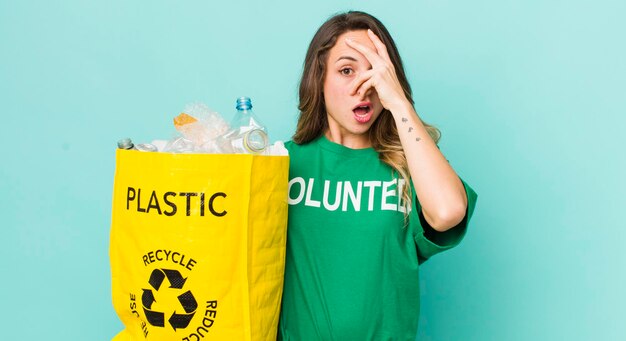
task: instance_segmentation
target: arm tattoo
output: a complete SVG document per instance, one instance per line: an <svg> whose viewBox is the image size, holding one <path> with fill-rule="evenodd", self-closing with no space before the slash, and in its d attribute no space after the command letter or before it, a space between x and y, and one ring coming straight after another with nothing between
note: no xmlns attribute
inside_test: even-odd
<svg viewBox="0 0 626 341"><path fill-rule="evenodd" d="M416 140L416 142L418 142L422 139L418 137L417 137Z"/></svg>
<svg viewBox="0 0 626 341"><path fill-rule="evenodd" d="M404 123L408 122L408 120L405 116L404 118L403 116L402 121Z"/></svg>
<svg viewBox="0 0 626 341"><path fill-rule="evenodd" d="M410 133L413 129L413 127L409 127L408 132Z"/></svg>

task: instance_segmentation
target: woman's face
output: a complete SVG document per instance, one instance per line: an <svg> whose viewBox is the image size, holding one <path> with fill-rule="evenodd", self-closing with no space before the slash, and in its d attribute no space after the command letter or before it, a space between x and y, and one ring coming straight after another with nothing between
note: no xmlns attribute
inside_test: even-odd
<svg viewBox="0 0 626 341"><path fill-rule="evenodd" d="M357 76L371 68L371 64L361 53L347 45L344 40L348 37L374 50L375 46L368 36L366 30L348 31L339 36L335 45L329 51L323 89L329 128L325 135L333 141L354 148L370 146L370 141L367 132L383 109L375 89L371 89L364 94L350 94L355 84L353 81Z"/></svg>

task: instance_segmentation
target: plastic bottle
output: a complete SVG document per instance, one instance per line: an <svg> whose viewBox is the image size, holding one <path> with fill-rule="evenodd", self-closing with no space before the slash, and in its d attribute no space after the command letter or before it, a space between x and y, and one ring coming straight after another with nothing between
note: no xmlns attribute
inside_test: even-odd
<svg viewBox="0 0 626 341"><path fill-rule="evenodd" d="M158 151L157 147L149 143L144 143L136 145L134 145L134 144L130 138L126 138L119 140L117 143L119 149L133 150L137 150L147 152L154 152Z"/></svg>
<svg viewBox="0 0 626 341"><path fill-rule="evenodd" d="M230 125L230 130L222 136L222 141L221 146L224 152L231 153L247 153L260 154L264 152L268 145L268 136L266 127L262 124L252 110L252 106L250 98L246 97L241 97L237 99L236 106L237 112Z"/></svg>
<svg viewBox="0 0 626 341"><path fill-rule="evenodd" d="M156 152L158 151L157 147L152 144L148 143L143 143L135 145L135 149L145 152Z"/></svg>
<svg viewBox="0 0 626 341"><path fill-rule="evenodd" d="M129 138L122 138L124 139L120 139L117 143L119 149L125 149L127 150L136 149L131 139Z"/></svg>

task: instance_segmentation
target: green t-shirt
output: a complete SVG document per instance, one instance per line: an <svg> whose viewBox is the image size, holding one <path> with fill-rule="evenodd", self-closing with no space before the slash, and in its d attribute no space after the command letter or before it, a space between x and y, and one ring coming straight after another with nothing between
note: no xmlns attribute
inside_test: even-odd
<svg viewBox="0 0 626 341"><path fill-rule="evenodd" d="M419 284L419 264L435 254L455 246L462 240L475 205L476 193L464 183L468 197L468 211L464 220L457 226L443 233L436 232L426 224L415 196L406 227L399 192L404 184L389 166L380 161L374 148L352 149L331 142L323 136L305 145L286 142L290 157L288 234L285 279L278 339L286 341L329 340L416 340L420 301Z"/></svg>

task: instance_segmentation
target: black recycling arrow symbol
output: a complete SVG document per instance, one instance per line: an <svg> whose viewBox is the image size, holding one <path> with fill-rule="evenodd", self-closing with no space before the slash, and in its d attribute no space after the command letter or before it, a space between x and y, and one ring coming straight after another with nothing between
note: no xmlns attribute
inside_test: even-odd
<svg viewBox="0 0 626 341"><path fill-rule="evenodd" d="M158 291L165 277L165 274L160 269L156 269L152 271L149 281L149 283L154 289Z"/></svg>
<svg viewBox="0 0 626 341"><path fill-rule="evenodd" d="M178 299L184 309L186 313L194 313L198 306L196 301L194 297L191 292L192 291L188 291L178 296Z"/></svg>
<svg viewBox="0 0 626 341"><path fill-rule="evenodd" d="M163 269L154 269L151 274L149 281L150 285L156 290L159 290L165 277L167 277L170 284L170 288L182 289L187 279L182 277L182 275L177 270Z"/></svg>
<svg viewBox="0 0 626 341"><path fill-rule="evenodd" d="M168 280L170 283L170 288L173 288L182 289L187 279L182 277L182 275L176 270L162 269L162 270L165 274L167 276Z"/></svg>
<svg viewBox="0 0 626 341"><path fill-rule="evenodd" d="M196 312L189 314L177 314L176 311L175 311L168 320L170 324L174 330L179 329L186 328L189 324L193 317L195 313Z"/></svg>
<svg viewBox="0 0 626 341"><path fill-rule="evenodd" d="M168 321L174 330L184 328L188 326L194 315L197 308L197 302L191 292L192 291L188 291L178 296L178 299L187 314L177 314L175 310Z"/></svg>
<svg viewBox="0 0 626 341"><path fill-rule="evenodd" d="M177 314L175 310L168 321L174 330L187 327L192 319L198 306L197 302L189 290L177 297L186 314ZM154 269L150 275L149 284L158 292L166 276L170 284L170 288L178 289L182 289L188 278L183 278L181 274L177 270L163 269ZM151 325L155 326L164 327L165 313L151 310L153 303L156 302L152 289L143 289L142 300L143 308L146 318Z"/></svg>
<svg viewBox="0 0 626 341"><path fill-rule="evenodd" d="M164 313L160 312L152 311L151 308L152 304L156 301L152 292L150 289L142 289L143 291L142 297L142 301L144 312L149 323L154 326L159 326L164 327Z"/></svg>
<svg viewBox="0 0 626 341"><path fill-rule="evenodd" d="M165 313L148 310L144 308L144 312L149 323L154 326L164 327L164 314Z"/></svg>
<svg viewBox="0 0 626 341"><path fill-rule="evenodd" d="M152 309L151 308L153 302L157 302L156 301L152 292L150 289L141 289L143 290L142 299L142 303L144 308Z"/></svg>

